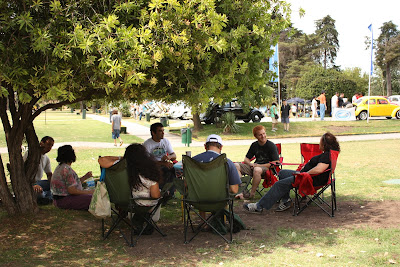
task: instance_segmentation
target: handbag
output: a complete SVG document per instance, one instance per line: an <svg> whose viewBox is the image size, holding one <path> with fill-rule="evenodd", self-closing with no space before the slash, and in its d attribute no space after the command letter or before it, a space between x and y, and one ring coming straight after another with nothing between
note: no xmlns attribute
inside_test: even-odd
<svg viewBox="0 0 400 267"><path fill-rule="evenodd" d="M279 119L279 115L277 114L275 114L275 119Z"/></svg>
<svg viewBox="0 0 400 267"><path fill-rule="evenodd" d="M103 168L101 172L100 180L97 184L94 192L92 196L91 202L89 208L89 212L93 215L98 218L103 218L110 217L111 215L111 205L110 200L104 179L105 175L105 169Z"/></svg>

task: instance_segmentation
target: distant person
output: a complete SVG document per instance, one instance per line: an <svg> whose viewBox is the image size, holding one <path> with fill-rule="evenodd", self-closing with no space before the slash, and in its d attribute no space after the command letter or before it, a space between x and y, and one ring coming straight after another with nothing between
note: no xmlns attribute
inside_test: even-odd
<svg viewBox="0 0 400 267"><path fill-rule="evenodd" d="M270 116L272 120L272 126L271 131L275 132L277 130L276 126L278 122L279 115L278 114L277 104L274 102L273 102L270 109Z"/></svg>
<svg viewBox="0 0 400 267"><path fill-rule="evenodd" d="M292 104L291 109L292 114L295 119L297 112L297 108L296 104Z"/></svg>
<svg viewBox="0 0 400 267"><path fill-rule="evenodd" d="M314 96L312 100L311 106L312 114L312 120L314 121L316 117L318 117L317 111L318 105L316 98L318 97Z"/></svg>
<svg viewBox="0 0 400 267"><path fill-rule="evenodd" d="M40 151L41 155L37 171L35 177L35 183L33 186L34 191L37 196L37 204L48 204L52 202L52 196L50 186L52 176L52 172L50 160L46 154L51 151L54 144L54 139L49 136L44 136L41 140L39 144ZM26 161L28 157L28 151L23 155L23 160ZM43 173L46 173L47 179L42 181Z"/></svg>
<svg viewBox="0 0 400 267"><path fill-rule="evenodd" d="M320 113L321 121L323 121L325 116L326 104L326 99L325 92L324 89L321 93L321 95L316 99L320 101Z"/></svg>
<svg viewBox="0 0 400 267"><path fill-rule="evenodd" d="M58 148L56 161L60 163L55 169L51 181L51 189L55 206L59 208L65 209L84 210L88 210L94 190L83 190L82 183L88 178L92 177L92 172L90 171L80 178L78 176L71 166L76 160L76 155L71 145L65 145Z"/></svg>
<svg viewBox="0 0 400 267"><path fill-rule="evenodd" d="M283 100L283 102L281 108L281 122L282 122L284 127L284 131L290 132L289 131L289 122L290 106L288 105L286 100Z"/></svg>
<svg viewBox="0 0 400 267"><path fill-rule="evenodd" d="M355 93L352 98L352 102L353 104L357 101L358 97L358 93Z"/></svg>
<svg viewBox="0 0 400 267"><path fill-rule="evenodd" d="M117 146L117 142L116 144L117 138L119 138L120 144L121 147L123 143L122 137L121 139L120 135L122 119L121 115L118 114L118 110L114 109L113 112L113 114L111 118L112 132L112 137L114 140L114 146Z"/></svg>
<svg viewBox="0 0 400 267"><path fill-rule="evenodd" d="M241 177L243 174L251 176L253 179L252 184L252 188L249 195L238 194L236 197L239 198L253 198L258 187L261 181L262 177L265 177L267 171L271 166L270 162L279 163L279 154L276 145L272 142L268 140L266 136L265 127L261 125L258 125L253 128L253 134L257 141L253 142L250 147L242 163L234 163ZM255 163L251 162L254 156L255 158Z"/></svg>
<svg viewBox="0 0 400 267"><path fill-rule="evenodd" d="M176 155L173 149L171 144L168 139L164 138L164 126L160 123L153 123L150 127L151 138L147 139L143 144L149 153L155 157L157 164L161 167L163 178L160 182L161 189L167 183L172 182L175 177L175 170L173 167L173 161L176 160ZM172 195L173 190L169 191Z"/></svg>
<svg viewBox="0 0 400 267"><path fill-rule="evenodd" d="M338 107L341 108L345 106L344 99L344 93L340 93L338 100Z"/></svg>
<svg viewBox="0 0 400 267"><path fill-rule="evenodd" d="M332 96L331 101L331 116L333 115L334 111L334 109L339 107L338 102L339 93L337 92L336 91L335 95Z"/></svg>
<svg viewBox="0 0 400 267"><path fill-rule="evenodd" d="M243 206L245 210L252 212L261 213L263 209L270 210L276 202L280 200L280 204L276 210L277 211L285 211L291 207L290 191L293 187L292 185L295 181L295 177L293 174L297 171L293 170L281 170L278 175L279 179L261 199L256 203L245 203ZM313 182L313 186L324 186L328 181L330 173L324 170L331 169L330 150L340 151L340 146L335 136L327 131L320 139L320 148L323 153L313 157L301 170L300 172L306 172L313 176L312 178Z"/></svg>

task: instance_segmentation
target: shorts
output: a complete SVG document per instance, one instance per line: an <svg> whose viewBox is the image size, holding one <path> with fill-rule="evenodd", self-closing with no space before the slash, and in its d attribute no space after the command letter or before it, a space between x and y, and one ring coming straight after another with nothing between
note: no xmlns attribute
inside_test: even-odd
<svg viewBox="0 0 400 267"><path fill-rule="evenodd" d="M113 139L116 139L120 137L120 130L118 129L113 129L112 136Z"/></svg>
<svg viewBox="0 0 400 267"><path fill-rule="evenodd" d="M240 169L240 171L242 175L246 175L253 176L253 170L250 166L250 165L242 163L239 163ZM266 167L260 167L258 168L262 168L262 178L264 178L267 170L269 169Z"/></svg>
<svg viewBox="0 0 400 267"><path fill-rule="evenodd" d="M289 123L289 117L282 117L281 120L282 123Z"/></svg>
<svg viewBox="0 0 400 267"><path fill-rule="evenodd" d="M278 120L274 117L272 117L272 123L274 123L274 124L278 122Z"/></svg>

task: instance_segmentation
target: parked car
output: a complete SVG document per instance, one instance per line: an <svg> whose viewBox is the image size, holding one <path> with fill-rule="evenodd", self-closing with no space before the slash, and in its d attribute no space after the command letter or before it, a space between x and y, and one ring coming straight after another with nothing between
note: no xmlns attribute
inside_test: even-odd
<svg viewBox="0 0 400 267"><path fill-rule="evenodd" d="M389 119L393 117L400 119L400 106L390 103L385 97L379 96L373 96L367 97L367 96L358 99L355 103L356 108L355 115L358 119L362 120L366 120L368 116L368 102L369 104L369 109L370 117L379 116L383 116Z"/></svg>
<svg viewBox="0 0 400 267"><path fill-rule="evenodd" d="M390 102L395 104L400 105L400 95L391 95L393 96L389 96L388 99Z"/></svg>
<svg viewBox="0 0 400 267"><path fill-rule="evenodd" d="M184 120L192 118L191 109L185 106L183 103L179 102L178 103L172 104L169 106L169 110L167 114L169 118L174 119L178 119Z"/></svg>
<svg viewBox="0 0 400 267"><path fill-rule="evenodd" d="M238 102L236 98L231 101L226 103L222 106L216 103L210 102L209 106L206 112L199 118L207 124L218 122L223 114L229 112L234 113L236 119L240 119L247 123L251 120L254 122L260 122L264 115L261 111L255 108L252 108L246 113Z"/></svg>

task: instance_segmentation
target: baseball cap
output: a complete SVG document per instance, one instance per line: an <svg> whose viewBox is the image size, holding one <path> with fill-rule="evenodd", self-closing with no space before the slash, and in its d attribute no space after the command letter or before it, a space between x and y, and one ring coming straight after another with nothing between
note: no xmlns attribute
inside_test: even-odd
<svg viewBox="0 0 400 267"><path fill-rule="evenodd" d="M223 145L222 143L222 139L219 135L213 134L212 134L208 136L206 142L206 143L211 142L220 143L218 144Z"/></svg>

